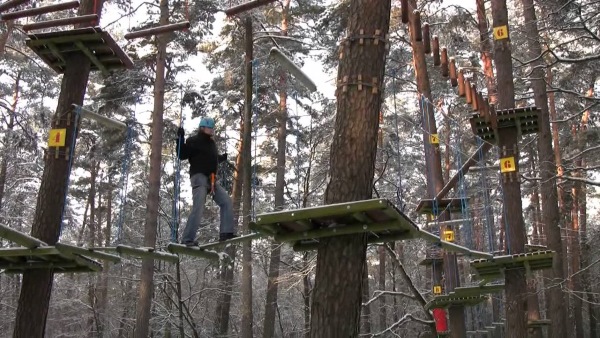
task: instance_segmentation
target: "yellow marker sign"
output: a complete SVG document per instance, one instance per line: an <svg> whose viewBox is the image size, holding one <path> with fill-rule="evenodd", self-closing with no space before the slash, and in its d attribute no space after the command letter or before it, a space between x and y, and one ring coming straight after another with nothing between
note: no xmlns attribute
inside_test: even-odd
<svg viewBox="0 0 600 338"><path fill-rule="evenodd" d="M493 32L495 41L496 40L500 40L509 38L508 37L508 26L506 25L502 25L504 26L494 27Z"/></svg>
<svg viewBox="0 0 600 338"><path fill-rule="evenodd" d="M442 286L438 285L435 285L433 288L433 293L436 295L438 295L442 293Z"/></svg>
<svg viewBox="0 0 600 338"><path fill-rule="evenodd" d="M439 144L439 138L438 134L431 134L429 138L430 142L430 144Z"/></svg>
<svg viewBox="0 0 600 338"><path fill-rule="evenodd" d="M48 145L50 147L64 147L65 145L66 133L66 129L51 129L49 134Z"/></svg>
<svg viewBox="0 0 600 338"><path fill-rule="evenodd" d="M445 230L443 234L444 234L444 240L448 242L453 242L455 238L454 233L452 230Z"/></svg>
<svg viewBox="0 0 600 338"><path fill-rule="evenodd" d="M516 171L515 158L511 156L512 157L501 158L500 161L500 167L501 173L513 172Z"/></svg>

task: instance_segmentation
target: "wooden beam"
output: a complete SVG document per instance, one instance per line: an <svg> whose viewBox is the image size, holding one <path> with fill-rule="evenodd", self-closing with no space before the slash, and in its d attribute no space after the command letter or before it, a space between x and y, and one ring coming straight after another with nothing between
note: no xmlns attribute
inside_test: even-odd
<svg viewBox="0 0 600 338"><path fill-rule="evenodd" d="M50 246L41 246L36 248L15 247L9 248L0 248L0 257L29 257L27 256L36 257L52 255L57 255L61 253L54 247Z"/></svg>
<svg viewBox="0 0 600 338"><path fill-rule="evenodd" d="M127 33L124 37L129 40L139 38L169 33L180 30L189 29L190 25L189 21L185 21L183 22L165 25L160 26Z"/></svg>
<svg viewBox="0 0 600 338"><path fill-rule="evenodd" d="M23 30L25 31L36 30L54 27L79 24L85 23L96 22L98 21L98 14L88 14L90 15L85 15L73 17L50 20L32 23L23 25Z"/></svg>
<svg viewBox="0 0 600 338"><path fill-rule="evenodd" d="M11 263L6 263L4 262L0 263L0 269L9 269L28 270L32 270L60 268L72 268L79 267L76 262L72 261L59 261L55 262L35 261L28 262L24 261L25 262Z"/></svg>
<svg viewBox="0 0 600 338"><path fill-rule="evenodd" d="M99 252L86 248L71 245L62 243L56 243L55 246L59 251L74 254L78 254L84 256L90 257L107 261L114 263L119 263L122 259L118 256L106 253Z"/></svg>
<svg viewBox="0 0 600 338"><path fill-rule="evenodd" d="M364 224L358 224L316 229L307 231L287 233L274 236L274 240L280 242L287 242L297 240L329 237L368 232L375 232L393 229L397 229L399 221L395 220L394 221L390 221L378 223Z"/></svg>
<svg viewBox="0 0 600 338"><path fill-rule="evenodd" d="M264 234L258 233L252 233L254 234L250 234L238 237L233 238L225 241L221 241L210 243L198 245L198 248L206 250L211 249L222 247L233 244L241 243L254 240L265 236Z"/></svg>
<svg viewBox="0 0 600 338"><path fill-rule="evenodd" d="M179 260L178 256L168 253L156 251L154 248L135 248L130 246L122 245L117 245L116 249L118 253L140 258L150 258L154 259L161 260L173 263L177 263Z"/></svg>
<svg viewBox="0 0 600 338"><path fill-rule="evenodd" d="M249 10L277 1L275 0L256 0L245 3L229 8L224 11L226 15L230 17Z"/></svg>
<svg viewBox="0 0 600 338"><path fill-rule="evenodd" d="M438 36L435 36L434 34L433 39L432 45L433 55L433 62L434 66L440 66L441 62L440 53L440 49L439 40Z"/></svg>
<svg viewBox="0 0 600 338"><path fill-rule="evenodd" d="M204 258L214 260L220 260L221 256L218 252L202 249L196 246L189 247L181 244L174 243L170 243L167 247L167 251L177 254L190 256Z"/></svg>
<svg viewBox="0 0 600 338"><path fill-rule="evenodd" d="M57 4L28 9L7 13L1 15L1 20L13 20L21 18L28 17L60 11L65 10L79 8L79 1L71 1L69 2L59 3Z"/></svg>
<svg viewBox="0 0 600 338"><path fill-rule="evenodd" d="M454 57L450 58L449 68L449 72L451 85L453 87L457 87L458 85L458 80L457 69L455 61Z"/></svg>
<svg viewBox="0 0 600 338"><path fill-rule="evenodd" d="M409 22L409 7L408 0L401 0L401 19L402 23L406 23L405 24Z"/></svg>
<svg viewBox="0 0 600 338"><path fill-rule="evenodd" d="M80 109L80 113L82 117L88 118L97 122L107 127L120 129L125 130L127 129L127 125L125 123L107 117L94 112L75 104L73 104L74 107Z"/></svg>
<svg viewBox="0 0 600 338"><path fill-rule="evenodd" d="M29 2L31 0L10 0L0 4L0 12L8 10L18 6Z"/></svg>
<svg viewBox="0 0 600 338"><path fill-rule="evenodd" d="M441 73L443 77L448 77L449 75L448 53L446 47L443 47L441 50Z"/></svg>
<svg viewBox="0 0 600 338"><path fill-rule="evenodd" d="M432 52L431 45L430 26L428 23L424 23L422 31L423 31L423 36L424 52L425 54L429 54Z"/></svg>
<svg viewBox="0 0 600 338"><path fill-rule="evenodd" d="M6 226L0 225L0 237L4 238L10 241L31 249L38 247L47 246L47 244L42 241L38 239L15 230Z"/></svg>
<svg viewBox="0 0 600 338"><path fill-rule="evenodd" d="M75 45L79 48L102 73L106 76L110 75L109 71L88 48L80 41L75 41Z"/></svg>
<svg viewBox="0 0 600 338"><path fill-rule="evenodd" d="M421 23L421 16L420 11L416 10L413 13L413 17L412 28L411 26L414 35L415 41L420 42L421 42L423 37Z"/></svg>
<svg viewBox="0 0 600 338"><path fill-rule="evenodd" d="M438 200L443 199L447 194L457 183L461 175L463 176L467 174L471 166L473 166L477 161L481 151L481 156L484 156L492 147L492 143L484 142L471 156L463 165L457 172L446 184L438 193L435 199Z"/></svg>

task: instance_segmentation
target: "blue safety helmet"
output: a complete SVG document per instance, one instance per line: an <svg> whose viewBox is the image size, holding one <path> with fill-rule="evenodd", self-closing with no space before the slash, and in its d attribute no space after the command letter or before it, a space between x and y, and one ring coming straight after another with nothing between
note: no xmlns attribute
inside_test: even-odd
<svg viewBox="0 0 600 338"><path fill-rule="evenodd" d="M214 129L215 125L215 122L213 118L208 117L204 117L200 120L199 127L204 127L212 129Z"/></svg>

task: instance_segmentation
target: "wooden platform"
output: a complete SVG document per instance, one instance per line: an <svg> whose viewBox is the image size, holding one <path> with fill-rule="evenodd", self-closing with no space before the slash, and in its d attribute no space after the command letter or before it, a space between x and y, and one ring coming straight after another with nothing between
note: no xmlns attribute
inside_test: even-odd
<svg viewBox="0 0 600 338"><path fill-rule="evenodd" d="M451 306L471 306L476 305L486 300L487 296L479 295L481 296L465 296L467 297L456 296L451 293L447 295L436 296L424 306L425 310L431 310L435 308L447 308Z"/></svg>
<svg viewBox="0 0 600 338"><path fill-rule="evenodd" d="M539 129L538 122L539 109L535 106L531 107L526 107L502 110L494 112L487 117L475 114L470 118L470 122L473 133L484 140L492 143L496 143L498 139L498 129L505 128L517 128L520 135L533 133L537 133Z"/></svg>
<svg viewBox="0 0 600 338"><path fill-rule="evenodd" d="M133 68L133 62L117 44L108 33L103 31L100 27L89 27L62 31L43 33L35 33L29 34L25 44L30 48L50 67L55 71L60 74L64 73L68 55L72 53L84 53L91 61L91 70L100 71L107 76L113 70L128 68L127 69Z"/></svg>
<svg viewBox="0 0 600 338"><path fill-rule="evenodd" d="M62 251L52 246L43 246L35 248L18 247L6 248L0 248L0 269L4 269L4 273L22 273L28 270L49 269L56 273L93 272L97 272L102 270L102 264L92 259L83 256Z"/></svg>
<svg viewBox="0 0 600 338"><path fill-rule="evenodd" d="M102 247L92 248L93 251L100 252L106 252L117 253L122 256L129 256L140 259L151 258L155 260L159 260L168 262L172 263L176 263L180 260L178 256L170 253L161 251L154 248L148 247L135 247L127 245L118 245L114 247Z"/></svg>
<svg viewBox="0 0 600 338"><path fill-rule="evenodd" d="M199 245L197 246L188 246L176 243L171 243L167 246L167 250L172 253L180 255L185 255L209 259L216 260L222 260L227 258L227 254L223 252L227 246L250 241L264 237L264 234L258 233L253 233L251 234L237 237L224 241L213 242Z"/></svg>
<svg viewBox="0 0 600 338"><path fill-rule="evenodd" d="M448 199L441 199L437 200L431 199L424 199L420 201L415 211L422 214L429 214L438 215L442 212L447 210L452 213L462 212L463 208L463 204L468 205L468 198L450 198Z"/></svg>
<svg viewBox="0 0 600 338"><path fill-rule="evenodd" d="M399 210L389 201L384 199L367 200L321 206L302 209L266 213L257 215L256 221L250 224L251 229L264 235L273 236L276 241L291 243L294 249L299 251L314 249L318 244L319 238L362 233L367 233L369 243L381 243L419 237L419 229L417 225Z"/></svg>
<svg viewBox="0 0 600 338"><path fill-rule="evenodd" d="M471 261L471 265L482 279L490 279L503 277L505 269L513 269L522 268L527 270L528 272L538 270L550 268L552 267L554 252L549 250L544 251L536 251L525 253L512 255L496 256L490 259L480 259Z"/></svg>
<svg viewBox="0 0 600 338"><path fill-rule="evenodd" d="M487 284L479 286L464 286L455 288L450 294L452 295L465 297L470 296L476 296L489 294L494 293L502 292L506 286L502 283L503 284Z"/></svg>

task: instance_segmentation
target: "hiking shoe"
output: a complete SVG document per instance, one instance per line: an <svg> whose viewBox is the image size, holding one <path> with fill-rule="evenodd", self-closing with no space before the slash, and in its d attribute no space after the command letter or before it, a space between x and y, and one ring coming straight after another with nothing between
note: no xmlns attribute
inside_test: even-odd
<svg viewBox="0 0 600 338"><path fill-rule="evenodd" d="M238 236L232 233L220 233L219 237L219 241L221 242L224 241L238 237Z"/></svg>

